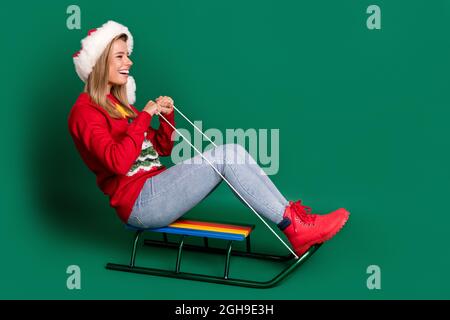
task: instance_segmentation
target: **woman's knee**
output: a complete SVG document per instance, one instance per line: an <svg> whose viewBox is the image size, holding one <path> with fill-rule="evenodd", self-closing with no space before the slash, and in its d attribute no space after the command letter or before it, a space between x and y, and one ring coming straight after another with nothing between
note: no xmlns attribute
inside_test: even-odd
<svg viewBox="0 0 450 320"><path fill-rule="evenodd" d="M225 153L225 158L228 163L237 164L245 164L251 162L252 159L249 154L244 147L239 144L233 143L229 143L231 144L226 144L224 145Z"/></svg>

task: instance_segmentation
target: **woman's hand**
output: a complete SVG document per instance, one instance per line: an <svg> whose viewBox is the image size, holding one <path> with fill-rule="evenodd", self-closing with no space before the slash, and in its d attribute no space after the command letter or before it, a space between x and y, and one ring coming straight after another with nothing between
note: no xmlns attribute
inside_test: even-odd
<svg viewBox="0 0 450 320"><path fill-rule="evenodd" d="M161 106L161 113L165 114L166 115L171 113L174 109L174 103L173 99L167 96L161 96L156 99L157 104Z"/></svg>
<svg viewBox="0 0 450 320"><path fill-rule="evenodd" d="M161 112L162 107L157 103L151 100L150 99L144 108L143 111L144 111L148 113L152 116L157 113Z"/></svg>

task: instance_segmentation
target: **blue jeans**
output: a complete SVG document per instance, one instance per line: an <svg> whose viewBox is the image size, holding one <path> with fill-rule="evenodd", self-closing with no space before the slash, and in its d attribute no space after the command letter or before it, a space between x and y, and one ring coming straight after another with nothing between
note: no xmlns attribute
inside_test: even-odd
<svg viewBox="0 0 450 320"><path fill-rule="evenodd" d="M141 228L153 228L166 226L182 216L211 193L223 181L219 175L201 156L197 155L173 166L146 181L135 203L127 223L133 226ZM257 213L277 224L282 221L284 212L288 202L278 190L273 183L251 156L243 147L237 144L224 144L216 147L202 153L249 204L255 209Z"/></svg>

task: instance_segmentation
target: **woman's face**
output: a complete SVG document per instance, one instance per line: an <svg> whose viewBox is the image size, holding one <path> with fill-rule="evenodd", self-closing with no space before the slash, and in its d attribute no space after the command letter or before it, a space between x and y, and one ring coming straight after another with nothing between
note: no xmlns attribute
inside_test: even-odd
<svg viewBox="0 0 450 320"><path fill-rule="evenodd" d="M128 78L128 73L133 63L128 57L128 50L126 42L122 39L118 39L113 42L112 48L110 52L109 63L109 85L126 85Z"/></svg>

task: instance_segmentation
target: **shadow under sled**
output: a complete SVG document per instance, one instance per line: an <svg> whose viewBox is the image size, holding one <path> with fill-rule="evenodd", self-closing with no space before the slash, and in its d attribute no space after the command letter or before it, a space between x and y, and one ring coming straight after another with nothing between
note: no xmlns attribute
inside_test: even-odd
<svg viewBox="0 0 450 320"><path fill-rule="evenodd" d="M127 228L135 231L132 247L130 262L129 264L123 264L107 263L106 268L112 270L167 277L247 287L258 288L269 288L276 285L312 256L322 244L314 245L297 260L293 254L283 255L273 255L269 254L252 252L250 238L250 233L254 229L254 225L215 223L201 221L185 220L179 220L168 226L163 228L143 229L133 227L127 225ZM136 256L139 240L143 232L155 232L162 233L164 240L154 240L144 239L144 245L169 248L178 250L175 266L172 270L141 267L135 265ZM230 264L231 256L236 256L280 262L284 267L282 271L270 280L264 281L256 281L245 279L237 279L229 277ZM225 255L224 276L220 277L202 274L182 272L180 270L183 250L219 254ZM209 238L228 240L226 248L210 247L208 240ZM189 244L185 243L186 237L199 237L203 238L203 246ZM245 251L239 250L232 250L233 242L246 240L246 247ZM181 236L179 242L173 242L168 240L168 234L176 234Z"/></svg>

